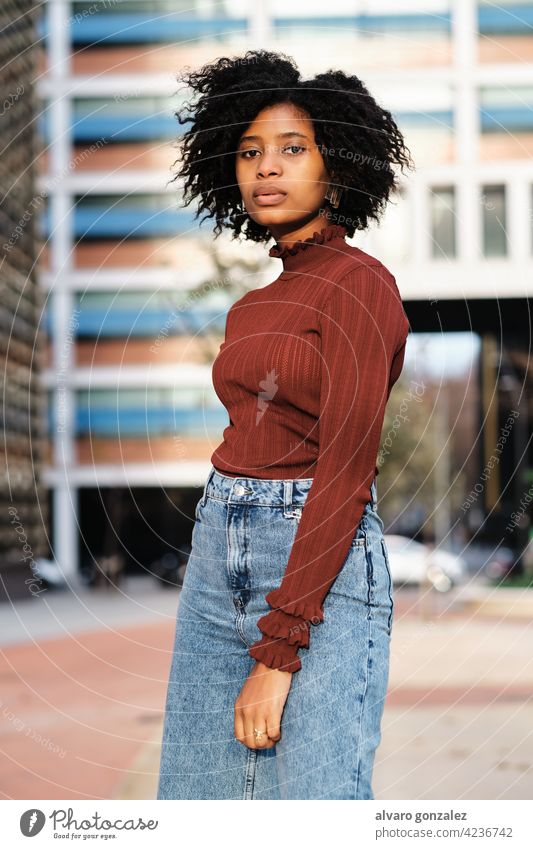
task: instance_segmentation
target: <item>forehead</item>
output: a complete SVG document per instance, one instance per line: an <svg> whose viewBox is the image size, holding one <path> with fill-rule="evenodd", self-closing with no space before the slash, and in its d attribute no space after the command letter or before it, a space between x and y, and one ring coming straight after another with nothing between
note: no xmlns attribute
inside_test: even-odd
<svg viewBox="0 0 533 849"><path fill-rule="evenodd" d="M301 135L311 140L314 138L314 131L312 122L305 112L292 104L277 104L260 111L242 132L241 139L252 136L257 139L271 137L283 137L293 132Z"/></svg>

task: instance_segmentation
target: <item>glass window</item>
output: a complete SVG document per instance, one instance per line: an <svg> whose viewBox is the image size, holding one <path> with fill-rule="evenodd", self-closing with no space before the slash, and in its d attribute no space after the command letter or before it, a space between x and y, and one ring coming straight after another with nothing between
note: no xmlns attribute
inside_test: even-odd
<svg viewBox="0 0 533 849"><path fill-rule="evenodd" d="M177 108L184 104L185 97L181 95L175 98L161 97L140 97L130 95L127 91L108 98L76 98L73 102L73 113L72 132L74 141L78 143L99 140L104 143L144 142L150 140L173 138L182 132L174 114Z"/></svg>
<svg viewBox="0 0 533 849"><path fill-rule="evenodd" d="M505 201L505 186L483 186L481 195L483 224L483 253L485 257L506 256L507 252L506 218Z"/></svg>
<svg viewBox="0 0 533 849"><path fill-rule="evenodd" d="M213 389L176 387L172 388L143 388L137 389L124 389L112 390L102 389L80 390L76 392L75 427L77 436L123 437L128 436L145 438L149 435L173 435L180 434L185 437L197 437L199 433L219 435L227 423L227 413L217 397ZM49 418L49 427L54 428L59 411L53 409Z"/></svg>
<svg viewBox="0 0 533 849"><path fill-rule="evenodd" d="M111 0L74 0L72 6L74 14L83 15L106 14L151 12L152 13L188 13L192 16L198 14L194 0Z"/></svg>
<svg viewBox="0 0 533 849"><path fill-rule="evenodd" d="M90 239L145 238L159 238L165 236L173 236L193 226L193 212L177 207L176 200L171 194L143 194L133 193L128 196L97 195L75 196L74 233L76 237Z"/></svg>
<svg viewBox="0 0 533 849"><path fill-rule="evenodd" d="M530 35L531 26L533 19L533 5L530 0L499 0L498 4L490 0L478 0L478 29L481 34L490 35L514 35L519 34Z"/></svg>
<svg viewBox="0 0 533 849"><path fill-rule="evenodd" d="M448 32L451 25L450 21L449 2L438 0L422 2L415 0L404 0L399 11L397 0L371 0L362 4L354 4L352 0L338 0L334 3L324 4L322 0L309 0L304 4L288 4L282 0L273 0L270 5L270 11L277 25L282 27L286 36L288 27L297 34L299 25L303 22L311 26L326 26L348 27L354 32L364 33L370 37L387 33L432 32ZM247 4L239 4L240 9Z"/></svg>
<svg viewBox="0 0 533 849"><path fill-rule="evenodd" d="M432 190L430 198L431 212L431 253L434 258L452 258L456 256L456 225L455 202L455 187L439 187Z"/></svg>
<svg viewBox="0 0 533 849"><path fill-rule="evenodd" d="M171 114L186 101L186 96L180 93L174 97L156 96L146 96L142 97L127 93L122 94L118 93L107 97L73 98L73 105L75 117L90 117L104 113L112 112L113 114L138 115L148 114L152 116Z"/></svg>
<svg viewBox="0 0 533 849"><path fill-rule="evenodd" d="M479 91L480 115L480 120L482 132L530 132L533 127L533 86L523 85L481 87Z"/></svg>
<svg viewBox="0 0 533 849"><path fill-rule="evenodd" d="M78 317L77 324L77 337L116 337L120 338L139 337L166 337L184 335L208 336L212 334L223 334L227 311L230 305L228 295L222 294L217 303L216 292L203 297L197 296L191 297L189 293L165 291L87 292L76 296Z"/></svg>
<svg viewBox="0 0 533 849"><path fill-rule="evenodd" d="M410 209L410 199L403 184L391 197L379 225L371 225L372 239L371 244L376 253L384 258L386 262L393 264L409 261L413 236L412 229L412 215Z"/></svg>
<svg viewBox="0 0 533 849"><path fill-rule="evenodd" d="M241 39L246 32L246 18L236 18L230 4L229 9L225 3L214 2L206 4L206 0L200 0L196 3L185 0L93 0L81 0L73 3L70 27L73 43L103 47L108 47L115 44L137 44L194 42L198 39L213 38L220 40L233 39L237 30Z"/></svg>

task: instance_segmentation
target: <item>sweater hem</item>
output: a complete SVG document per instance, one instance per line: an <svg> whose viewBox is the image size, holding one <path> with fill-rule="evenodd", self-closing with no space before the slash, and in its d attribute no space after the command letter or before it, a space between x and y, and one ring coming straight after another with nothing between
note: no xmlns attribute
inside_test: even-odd
<svg viewBox="0 0 533 849"><path fill-rule="evenodd" d="M280 650L282 645L288 646L286 642L282 640L274 638L263 637L261 640L249 648L249 655L254 659L273 669L278 669L282 671L295 672L301 669L301 661L298 656L288 657Z"/></svg>
<svg viewBox="0 0 533 849"><path fill-rule="evenodd" d="M299 600L294 601L283 589L279 588L269 592L266 596L266 600L273 609L278 609L288 614L301 617L309 621L313 624L317 624L324 620L324 613L322 607L314 602Z"/></svg>
<svg viewBox="0 0 533 849"><path fill-rule="evenodd" d="M291 645L307 648L309 647L309 624L304 620L285 613L280 610L274 610L258 619L257 625L264 635L272 637L282 637Z"/></svg>

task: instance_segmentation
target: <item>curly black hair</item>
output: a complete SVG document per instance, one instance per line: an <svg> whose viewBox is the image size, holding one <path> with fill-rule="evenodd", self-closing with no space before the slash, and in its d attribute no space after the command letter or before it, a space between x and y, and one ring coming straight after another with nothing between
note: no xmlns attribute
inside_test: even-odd
<svg viewBox="0 0 533 849"><path fill-rule="evenodd" d="M339 206L328 210L327 220L345 225L349 238L357 230L366 228L370 219L380 220L390 194L398 188L394 165L413 167L410 152L390 112L378 104L358 77L339 70L330 70L303 81L294 60L285 54L260 49L247 51L242 57L222 57L196 71L188 67L177 77L195 94L174 113L180 124L189 124L181 139L180 165L172 181L183 177L183 199L185 207L198 197L196 218L205 211L204 219L215 217L215 238L226 228L234 231L234 239L242 232L248 240L265 243L272 237L268 230L243 214L239 187L236 180L235 159L240 135L262 109L287 102L302 110L313 123L316 142L335 184L343 187Z"/></svg>

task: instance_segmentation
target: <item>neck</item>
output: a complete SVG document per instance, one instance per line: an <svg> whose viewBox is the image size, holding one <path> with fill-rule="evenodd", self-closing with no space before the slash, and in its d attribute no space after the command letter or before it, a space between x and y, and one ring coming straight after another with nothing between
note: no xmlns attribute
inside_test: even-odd
<svg viewBox="0 0 533 849"><path fill-rule="evenodd" d="M298 228L294 228L294 225L276 226L269 228L271 234L280 248L292 248L295 244L312 236L317 231L321 230L331 223L322 210L311 220L307 222Z"/></svg>
<svg viewBox="0 0 533 849"><path fill-rule="evenodd" d="M320 230L316 229L311 235L304 239L297 239L291 247L286 244L275 244L269 251L269 256L282 259L284 272L304 272L311 271L324 261L331 261L341 251L345 250L346 245L345 241L346 229L344 225L319 223Z"/></svg>

